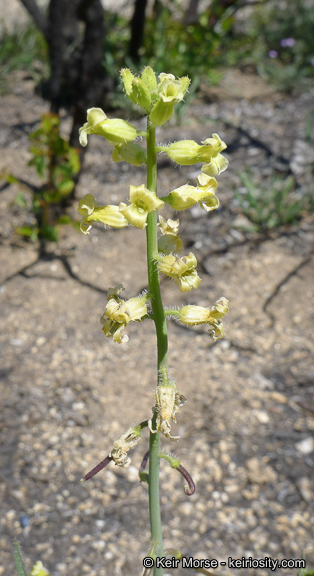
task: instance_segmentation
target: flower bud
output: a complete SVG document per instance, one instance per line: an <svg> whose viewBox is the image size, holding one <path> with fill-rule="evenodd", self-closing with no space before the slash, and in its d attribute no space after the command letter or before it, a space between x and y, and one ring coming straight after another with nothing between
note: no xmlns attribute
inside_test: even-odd
<svg viewBox="0 0 314 576"><path fill-rule="evenodd" d="M120 211L131 224L142 229L146 226L147 215L151 212L160 209L164 206L164 202L158 198L156 194L148 189L143 185L137 187L130 185L130 204L120 203L119 208Z"/></svg>
<svg viewBox="0 0 314 576"><path fill-rule="evenodd" d="M110 144L114 145L123 144L134 140L139 136L144 134L136 130L132 125L125 121L120 119L109 119L103 111L99 108L92 108L87 111L87 122L79 130L80 138L80 144L86 147L88 140L87 136L90 134L99 134L105 137Z"/></svg>
<svg viewBox="0 0 314 576"><path fill-rule="evenodd" d="M140 145L135 142L130 142L124 145L119 145L115 147L112 152L112 157L113 161L118 162L125 161L132 165L140 167L143 164L147 164L147 157L146 152Z"/></svg>
<svg viewBox="0 0 314 576"><path fill-rule="evenodd" d="M152 94L157 88L157 82L155 73L151 67L147 66L143 70L141 77L141 79L147 87Z"/></svg>
<svg viewBox="0 0 314 576"><path fill-rule="evenodd" d="M129 69L123 69L120 73L124 89L127 96L131 102L142 107L145 110L149 110L151 102L151 94L149 89L141 78L137 78L133 75Z"/></svg>

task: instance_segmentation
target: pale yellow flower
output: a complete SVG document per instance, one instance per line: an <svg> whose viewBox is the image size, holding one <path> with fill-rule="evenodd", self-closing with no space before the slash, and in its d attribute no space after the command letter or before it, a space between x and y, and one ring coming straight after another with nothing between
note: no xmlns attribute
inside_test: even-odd
<svg viewBox="0 0 314 576"><path fill-rule="evenodd" d="M201 306L188 305L181 308L179 318L182 323L192 326L195 325L208 324L211 326L214 340L217 340L225 336L223 325L220 320L225 316L229 309L229 302L226 298L222 297L216 302L216 304L210 308L206 308Z"/></svg>
<svg viewBox="0 0 314 576"><path fill-rule="evenodd" d="M197 289L202 279L198 275L195 269L197 265L197 260L193 253L191 253L187 256L181 258L171 254L158 258L158 271L174 279L174 281L180 288L181 292L189 291L194 288Z"/></svg>
<svg viewBox="0 0 314 576"><path fill-rule="evenodd" d="M209 163L203 165L201 169L203 173L204 173L209 176L214 177L218 175L227 169L229 164L228 160L222 155L218 153L217 155L212 157L209 162Z"/></svg>
<svg viewBox="0 0 314 576"><path fill-rule="evenodd" d="M43 564L41 561L37 561L35 565L33 567L30 573L30 576L50 576L48 571L44 568Z"/></svg>
<svg viewBox="0 0 314 576"><path fill-rule="evenodd" d="M139 228L144 229L146 225L147 217L148 213L160 209L164 206L164 202L157 197L157 195L149 190L143 185L137 187L130 185L130 204L120 203L119 208L121 213L130 223Z"/></svg>
<svg viewBox="0 0 314 576"><path fill-rule="evenodd" d="M139 321L148 313L146 302L148 298L147 294L141 297L132 298L126 301L119 298L118 294L123 288L119 288L115 291L110 293L113 297L109 299L104 313L100 320L102 325L102 329L106 337L113 337L114 342L122 343L126 343L129 339L127 335L122 336L122 332L127 324L133 321Z"/></svg>
<svg viewBox="0 0 314 576"><path fill-rule="evenodd" d="M186 184L170 192L168 196L161 198L176 210L184 210L200 202L201 207L208 211L213 210L219 207L219 200L214 194L217 188L218 184L215 178L206 177L204 174L197 177L198 186L194 186Z"/></svg>
<svg viewBox="0 0 314 576"><path fill-rule="evenodd" d="M80 229L84 234L88 234L92 226L91 222L96 221L101 222L106 225L116 228L122 228L128 225L128 221L121 213L118 206L110 205L99 207L93 195L87 194L79 201L78 210L81 216L83 216L80 225Z"/></svg>
<svg viewBox="0 0 314 576"><path fill-rule="evenodd" d="M173 143L169 146L159 146L156 150L164 152L175 162L180 165L193 165L197 163L204 162L207 164L201 168L203 172L210 176L215 176L224 171L228 165L228 160L219 153L228 147L221 139L218 134L214 133L211 138L202 141L202 145L198 145L194 140L184 140Z"/></svg>
<svg viewBox="0 0 314 576"><path fill-rule="evenodd" d="M179 219L175 220L169 219L166 221L160 214L159 219L159 226L161 231L163 235L168 234L175 236L178 236L180 220Z"/></svg>
<svg viewBox="0 0 314 576"><path fill-rule="evenodd" d="M86 146L88 142L88 135L93 134L98 134L104 136L110 144L114 145L125 144L136 139L139 136L145 134L136 130L137 129L127 122L121 119L109 119L101 108L92 108L87 110L87 121L79 130L79 137L81 146Z"/></svg>
<svg viewBox="0 0 314 576"><path fill-rule="evenodd" d="M160 126L169 120L173 114L175 104L183 100L184 96L188 89L191 80L187 77L176 79L174 75L162 73L159 76L159 82L157 86L156 95L153 99L155 102L149 115L149 118L153 125Z"/></svg>

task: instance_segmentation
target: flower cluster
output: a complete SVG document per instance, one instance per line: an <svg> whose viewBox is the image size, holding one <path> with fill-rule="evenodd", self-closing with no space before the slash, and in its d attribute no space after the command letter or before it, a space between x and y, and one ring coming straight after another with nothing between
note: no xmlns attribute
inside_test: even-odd
<svg viewBox="0 0 314 576"><path fill-rule="evenodd" d="M227 169L228 161L223 155L226 145L217 133L213 133L211 137L202 140L200 144L192 140L182 140L166 145L155 146L154 154L165 154L176 164L186 166L201 164L195 185L187 183L172 190L165 195L158 197L156 192L143 185L129 185L129 203L121 202L117 205L99 206L92 194L86 194L79 202L79 212L82 218L80 226L83 233L88 234L93 222L99 222L114 228L124 228L130 224L143 230L147 227L148 215L152 212L161 210L166 204L176 211L181 211L189 208L198 203L205 211L209 212L219 207L219 200L216 194L218 183L216 178ZM151 67L145 67L140 76L135 76L130 70L125 68L121 72L122 85L126 95L133 104L140 107L148 118L148 127L161 126L170 119L174 112L174 106L185 98L190 82L188 77L177 78L171 74L160 73L157 78ZM87 121L80 130L80 141L83 146L87 145L89 135L96 134L103 136L113 148L112 157L115 162L126 162L137 167L148 164L148 152L139 140L148 139L148 132L144 132L122 119L109 119L100 108L92 108L87 111ZM199 287L201 280L196 270L197 260L192 252L185 256L180 256L183 246L179 233L179 220L165 219L159 215L159 228L158 253L153 255L158 271L172 279L183 293ZM130 322L152 317L147 308L148 294L124 300L119 295L123 287L119 285L114 289L110 289L105 310L101 320L103 331L106 337L112 337L115 342L124 343L128 341L128 336L122 333ZM197 306L183 306L178 313L180 321L187 325L210 324L215 341L225 335L221 320L228 310L228 301L224 298L220 298L214 307L208 308Z"/></svg>
<svg viewBox="0 0 314 576"><path fill-rule="evenodd" d="M97 221L114 228L121 228L125 227L130 223L137 227L144 229L146 225L147 218L147 214L164 206L164 202L151 192L143 185L137 187L130 185L129 206L121 202L119 206L109 205L99 207L93 195L87 194L79 202L78 211L83 218L80 224L80 229L84 234L88 234L92 226L90 222Z"/></svg>
<svg viewBox="0 0 314 576"><path fill-rule="evenodd" d="M158 75L158 82L154 72L150 67L145 67L141 77L135 77L128 68L121 71L121 76L123 87L128 98L135 104L140 106L148 116L151 122L155 126L160 126L169 120L174 112L174 107L178 102L182 101L189 87L190 81L189 77L184 77L176 79L174 75L162 73Z"/></svg>
<svg viewBox="0 0 314 576"><path fill-rule="evenodd" d="M147 132L139 130L127 121L117 118L110 119L101 108L92 108L87 111L87 120L79 132L81 145L86 147L90 134L102 135L112 147L112 158L114 162L126 162L135 167L147 166L147 184L129 185L129 202L121 202L116 205L99 205L89 192L79 202L78 210L82 218L80 228L84 234L88 234L94 221L113 228L124 228L130 225L146 231L149 291L128 299L123 299L120 294L124 289L122 284L109 288L104 312L100 320L105 336L120 344L129 341L124 331L131 322L141 322L145 319L155 320L158 348L158 380L154 395L153 417L131 427L115 441L107 457L103 460L84 477L83 481L89 480L112 461L118 466L126 468L130 463L129 451L138 444L143 428L148 427L153 434L162 433L168 440L175 441L180 437L171 435L171 424L176 421L176 415L186 399L169 376L167 361L167 338L166 317L172 315L187 326L208 325L215 341L225 336L222 320L228 311L230 302L223 296L211 307L186 305L174 310L163 309L160 291L159 274L163 274L172 279L182 292L188 292L199 287L201 280L197 272L197 260L193 252L181 257L183 244L179 234L179 220L159 216L159 224L157 229L157 213L166 205L174 211L183 211L197 204L208 213L220 207L216 193L218 185L217 177L228 168L228 161L222 153L227 146L216 132L199 143L192 140L182 140L166 145L156 145L156 127L160 127L172 117L175 105L183 100L191 82L187 77L177 78L171 74L162 73L157 76L150 67L145 67L141 75L136 76L126 68L121 71L122 84L126 95L133 104L141 108L147 117ZM179 165L186 166L200 164L196 185L187 183L157 196L157 153L167 155L170 160ZM152 450L143 460L141 479L150 481L152 473L161 457L165 459L186 478L188 485L185 490L188 495L194 494L195 486L193 480L175 457L162 452ZM149 475L143 472L148 457L152 458ZM151 310L146 304L151 300Z"/></svg>

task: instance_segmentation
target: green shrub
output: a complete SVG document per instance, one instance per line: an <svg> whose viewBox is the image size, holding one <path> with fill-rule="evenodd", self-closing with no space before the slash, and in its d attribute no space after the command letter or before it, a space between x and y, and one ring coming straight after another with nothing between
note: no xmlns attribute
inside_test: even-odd
<svg viewBox="0 0 314 576"><path fill-rule="evenodd" d="M2 173L1 175L9 184L17 184L24 190L31 194L32 200L32 210L36 221L35 225L25 225L16 229L18 233L33 240L40 238L52 241L57 241L58 237L56 225L62 223L70 223L70 219L63 213L63 202L73 191L75 184L74 177L80 170L79 151L72 147L59 133L60 121L59 116L51 113L43 114L40 127L30 135L32 157L28 164L34 167L38 175L45 182L40 186L31 184L11 174ZM16 204L25 209L28 204L22 191L16 198Z"/></svg>
<svg viewBox="0 0 314 576"><path fill-rule="evenodd" d="M306 212L312 212L314 208L313 198L309 192L296 189L295 179L291 176L284 178L277 176L273 176L268 183L262 183L255 178L250 170L239 174L243 187L235 191L235 196L241 208L243 213L250 221L256 231L266 231L283 225L296 223L302 216Z"/></svg>
<svg viewBox="0 0 314 576"><path fill-rule="evenodd" d="M23 70L29 73L36 82L47 76L49 71L48 60L48 47L44 38L35 25L29 23L23 27L15 27L11 32L4 27L0 40L0 94L4 94L8 89L8 79L10 74L16 70Z"/></svg>
<svg viewBox="0 0 314 576"><path fill-rule="evenodd" d="M277 88L283 91L290 91L297 87L306 78L314 78L314 5L300 0L288 0L277 5L272 4L257 8L253 14L252 23L256 28L256 42L253 56L259 72L273 82Z"/></svg>

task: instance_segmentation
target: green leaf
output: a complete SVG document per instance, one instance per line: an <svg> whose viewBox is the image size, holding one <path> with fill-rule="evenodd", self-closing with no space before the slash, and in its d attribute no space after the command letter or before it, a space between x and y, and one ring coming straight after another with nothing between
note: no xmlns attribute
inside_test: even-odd
<svg viewBox="0 0 314 576"><path fill-rule="evenodd" d="M314 568L310 568L308 571L306 568L301 568L303 569L298 570L297 576L314 576Z"/></svg>
<svg viewBox="0 0 314 576"><path fill-rule="evenodd" d="M70 224L74 224L75 222L71 217L70 215L64 214L59 217L57 223L59 224L63 224L65 225Z"/></svg>
<svg viewBox="0 0 314 576"><path fill-rule="evenodd" d="M20 208L25 209L27 208L27 205L24 194L20 192L16 195L15 200L15 202Z"/></svg>
<svg viewBox="0 0 314 576"><path fill-rule="evenodd" d="M23 227L19 227L15 228L16 233L17 233L23 236L31 238L32 241L36 241L38 237L38 229L34 227L28 226L21 226Z"/></svg>
<svg viewBox="0 0 314 576"><path fill-rule="evenodd" d="M53 190L48 190L44 191L42 197L44 201L48 204L53 204L57 203L62 199L62 195L60 193L58 189L51 189Z"/></svg>
<svg viewBox="0 0 314 576"><path fill-rule="evenodd" d="M52 242L57 242L58 240L58 231L56 227L54 226L48 225L46 225L42 227L40 231L40 236Z"/></svg>
<svg viewBox="0 0 314 576"><path fill-rule="evenodd" d="M1 177L7 181L7 183L12 184L18 184L20 183L19 179L12 174L1 173Z"/></svg>
<svg viewBox="0 0 314 576"><path fill-rule="evenodd" d="M58 189L60 193L62 196L66 196L70 194L74 187L74 181L72 180L65 180L58 185Z"/></svg>
<svg viewBox="0 0 314 576"><path fill-rule="evenodd" d="M75 148L70 147L69 149L68 156L68 161L72 171L72 174L76 174L79 172L80 168L80 164L79 151Z"/></svg>
<svg viewBox="0 0 314 576"><path fill-rule="evenodd" d="M46 159L42 156L40 157L34 157L28 162L28 166L34 166L38 174L41 178L44 178L45 160Z"/></svg>

